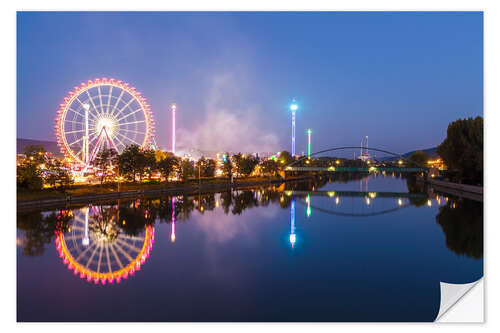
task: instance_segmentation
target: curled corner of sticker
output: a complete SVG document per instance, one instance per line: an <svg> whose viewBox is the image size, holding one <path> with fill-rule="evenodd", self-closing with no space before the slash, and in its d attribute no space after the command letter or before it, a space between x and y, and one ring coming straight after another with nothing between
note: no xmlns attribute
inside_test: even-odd
<svg viewBox="0 0 500 333"><path fill-rule="evenodd" d="M455 284L440 282L440 291L441 295L440 302L440 307L439 312L435 320L437 322L444 322L441 317L446 313L465 295L477 284L482 280L482 278L474 282L466 284Z"/></svg>

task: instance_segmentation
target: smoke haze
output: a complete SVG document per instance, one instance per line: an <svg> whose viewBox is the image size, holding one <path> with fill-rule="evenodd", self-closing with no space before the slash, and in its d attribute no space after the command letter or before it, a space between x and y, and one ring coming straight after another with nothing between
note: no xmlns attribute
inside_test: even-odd
<svg viewBox="0 0 500 333"><path fill-rule="evenodd" d="M192 128L181 127L177 130L178 144L179 150L193 148L202 150L240 152L270 152L279 150L279 141L277 135L265 129L259 119L265 119L264 111L254 105L241 105L248 100L243 94L234 74L227 73L213 77L206 95L204 109L199 121L191 120L187 123L193 124Z"/></svg>

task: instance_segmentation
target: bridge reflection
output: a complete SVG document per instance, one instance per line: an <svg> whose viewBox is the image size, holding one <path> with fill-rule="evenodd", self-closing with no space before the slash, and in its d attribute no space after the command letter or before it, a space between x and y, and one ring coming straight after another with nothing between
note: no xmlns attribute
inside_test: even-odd
<svg viewBox="0 0 500 333"><path fill-rule="evenodd" d="M340 197L368 197L372 199L376 197L383 198L412 198L417 199L428 198L428 195L425 193L397 192L376 192L354 191L308 191L292 190L284 192L289 196L291 195L298 196L317 196Z"/></svg>

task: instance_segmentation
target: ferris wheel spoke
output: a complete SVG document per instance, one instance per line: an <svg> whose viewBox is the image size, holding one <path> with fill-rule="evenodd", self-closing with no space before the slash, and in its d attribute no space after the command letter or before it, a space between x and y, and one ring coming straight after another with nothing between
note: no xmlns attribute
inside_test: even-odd
<svg viewBox="0 0 500 333"><path fill-rule="evenodd" d="M95 116L91 111L90 113L90 108L89 111L89 115L93 116L92 117L97 119L98 118L97 113ZM82 102L81 101L77 96L76 99L82 106L82 107L86 104ZM87 90L87 93L92 103L93 103L92 98L91 100L90 95ZM83 117L85 118L84 114Z"/></svg>
<svg viewBox="0 0 500 333"><path fill-rule="evenodd" d="M64 237L65 241L77 240L81 238L82 234L77 235L73 234L71 235L69 235Z"/></svg>
<svg viewBox="0 0 500 333"><path fill-rule="evenodd" d="M98 110L94 102L92 97L91 96L88 89L87 91L86 89L87 96L88 94L89 99L92 104L95 111L96 111L96 115L100 115L99 114Z"/></svg>
<svg viewBox="0 0 500 333"><path fill-rule="evenodd" d="M131 244L124 241L120 239L117 239L118 242L124 246L125 246L129 249L131 249L139 253L142 250L138 248Z"/></svg>
<svg viewBox="0 0 500 333"><path fill-rule="evenodd" d="M107 260L108 272L111 273L112 271L111 263L110 258L109 249L109 245L107 242L105 247Z"/></svg>
<svg viewBox="0 0 500 333"><path fill-rule="evenodd" d="M89 250L95 246L95 243L92 243L92 244L88 246L85 250L81 252L75 260L77 263L87 252L91 251Z"/></svg>
<svg viewBox="0 0 500 333"><path fill-rule="evenodd" d="M107 105L106 114L109 114L111 102L111 99L113 87L114 86L110 85L110 88L108 96L108 100Z"/></svg>
<svg viewBox="0 0 500 333"><path fill-rule="evenodd" d="M124 90L122 90L113 108L111 112L111 115L113 115L119 103L120 102L122 97L124 93Z"/></svg>
<svg viewBox="0 0 500 333"><path fill-rule="evenodd" d="M83 137L81 137L81 138L76 140L76 141L73 142L68 144L68 146L74 145L76 143L83 140Z"/></svg>
<svg viewBox="0 0 500 333"><path fill-rule="evenodd" d="M134 112L129 113L121 118L116 121L118 122L129 117L134 114L138 112L142 111L142 108L140 108L133 111Z"/></svg>
<svg viewBox="0 0 500 333"><path fill-rule="evenodd" d="M99 243L97 242L95 242L95 248L88 260L85 267L88 268L88 267L92 261L93 257L94 257L96 252L97 252L97 249L101 246L97 244Z"/></svg>
<svg viewBox="0 0 500 333"><path fill-rule="evenodd" d="M96 87L98 88L98 94L99 98L100 106L101 113L105 113L104 112L102 101L102 96L100 86Z"/></svg>
<svg viewBox="0 0 500 333"><path fill-rule="evenodd" d="M70 120L66 119L65 121L64 119L64 122L78 124L78 125L82 125L83 127L83 123L82 121L78 121Z"/></svg>
<svg viewBox="0 0 500 333"><path fill-rule="evenodd" d="M111 243L110 246L111 251L113 254L117 262L120 267L120 269L123 269L123 265L114 247L115 246L114 243Z"/></svg>
<svg viewBox="0 0 500 333"><path fill-rule="evenodd" d="M120 123L116 126L120 126L132 124L142 123L146 121L144 120L139 120L141 121L137 121L125 123Z"/></svg>
<svg viewBox="0 0 500 333"><path fill-rule="evenodd" d="M119 143L120 144L125 148L127 146L117 137L119 136L114 136L114 137Z"/></svg>
<svg viewBox="0 0 500 333"><path fill-rule="evenodd" d="M129 132L138 134L145 135L146 133L138 131L131 130L127 129L122 129L121 131Z"/></svg>
<svg viewBox="0 0 500 333"><path fill-rule="evenodd" d="M68 108L68 110L74 112L74 113L79 115L83 118L85 118L85 116L79 112L71 108Z"/></svg>
<svg viewBox="0 0 500 333"><path fill-rule="evenodd" d="M129 138L118 132L117 135L120 135L124 138L128 140L137 145L141 146L142 145L133 140Z"/></svg>
<svg viewBox="0 0 500 333"><path fill-rule="evenodd" d="M82 130L77 130L66 132L63 133L65 134L72 134L77 133L84 132L83 128Z"/></svg>
<svg viewBox="0 0 500 333"><path fill-rule="evenodd" d="M127 252L123 250L123 249L120 245L115 243L116 246L120 253L123 254L131 263L134 260Z"/></svg>
<svg viewBox="0 0 500 333"><path fill-rule="evenodd" d="M115 115L112 116L115 118L115 119L136 99L132 98L118 111L119 112Z"/></svg>
<svg viewBox="0 0 500 333"><path fill-rule="evenodd" d="M97 267L97 273L100 273L100 267L102 260L102 256L104 248L104 246L100 246L100 250L99 255Z"/></svg>
<svg viewBox="0 0 500 333"><path fill-rule="evenodd" d="M97 131L95 131L89 136L93 137L89 140L89 146L98 138Z"/></svg>
<svg viewBox="0 0 500 333"><path fill-rule="evenodd" d="M70 228L72 229L77 230L84 230L86 229L82 226L74 225Z"/></svg>

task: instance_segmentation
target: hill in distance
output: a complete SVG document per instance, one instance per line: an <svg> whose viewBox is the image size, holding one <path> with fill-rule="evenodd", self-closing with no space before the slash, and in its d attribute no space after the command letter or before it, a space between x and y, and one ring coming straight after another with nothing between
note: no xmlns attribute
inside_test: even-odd
<svg viewBox="0 0 500 333"><path fill-rule="evenodd" d="M428 155L430 159L434 159L439 157L438 153L437 152L437 147L432 147L434 148L424 149L419 149L419 150L424 152ZM408 157L417 151L418 150L413 150L415 151L411 151L404 154L401 155L406 158ZM399 158L395 157L388 157L381 160L390 161L396 160Z"/></svg>
<svg viewBox="0 0 500 333"><path fill-rule="evenodd" d="M33 145L39 145L43 146L46 151L51 153L55 155L54 156L58 157L62 157L63 155L60 151L59 147L57 146L57 142L51 141L36 140L30 139L17 138L17 145L16 149L17 153L24 153L24 149L26 146Z"/></svg>

